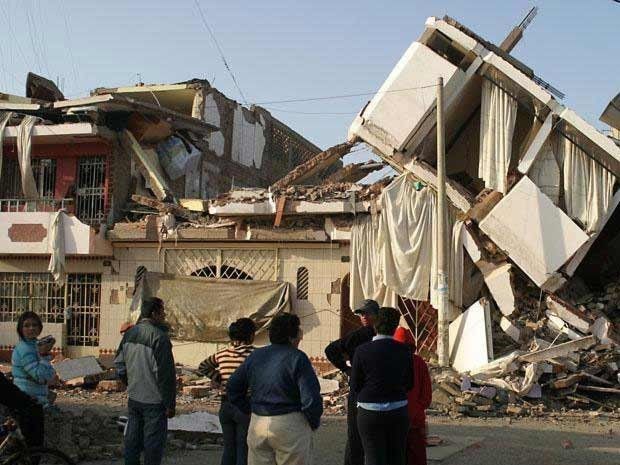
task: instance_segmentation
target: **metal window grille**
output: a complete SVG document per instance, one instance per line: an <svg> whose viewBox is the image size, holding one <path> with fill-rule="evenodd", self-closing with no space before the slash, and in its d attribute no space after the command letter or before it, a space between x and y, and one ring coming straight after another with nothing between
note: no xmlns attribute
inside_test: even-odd
<svg viewBox="0 0 620 465"><path fill-rule="evenodd" d="M401 297L399 296L398 306L401 313L405 319L414 338L417 352L423 349L433 352L436 352L437 339L438 335L437 330L438 321L437 314L437 310L432 307L428 301L418 301Z"/></svg>
<svg viewBox="0 0 620 465"><path fill-rule="evenodd" d="M66 286L57 286L50 273L0 273L0 321L17 321L20 315L26 311L34 311L41 317L42 321L49 323L63 323L65 319L64 312L65 308L72 307L79 312L88 309L88 313L96 316L98 333L98 322L100 307L100 301L99 297L101 280L100 275L90 274L68 274ZM68 326L72 327L71 321ZM84 334L89 334L86 330Z"/></svg>
<svg viewBox="0 0 620 465"><path fill-rule="evenodd" d="M104 220L104 200L105 168L105 161L103 157L85 157L79 159L76 188L76 216L83 222L90 225L96 225L101 224Z"/></svg>
<svg viewBox="0 0 620 465"><path fill-rule="evenodd" d="M54 198L56 178L56 160L52 159L34 159L32 165L33 173L37 187L37 190L41 198Z"/></svg>
<svg viewBox="0 0 620 465"><path fill-rule="evenodd" d="M222 259L219 277L227 279L243 279L272 280L276 280L276 255L275 250L251 249L222 249Z"/></svg>
<svg viewBox="0 0 620 465"><path fill-rule="evenodd" d="M33 174L39 195L42 199L51 199L54 197L56 180L56 159L36 158L32 160L32 166ZM20 170L18 160L9 158L4 160L0 185L0 194L2 198L9 199L22 199L23 195Z"/></svg>
<svg viewBox="0 0 620 465"><path fill-rule="evenodd" d="M66 287L66 306L71 309L71 317L68 322L68 345L79 346L99 346L100 330L101 275L95 274L74 274L69 275Z"/></svg>
<svg viewBox="0 0 620 465"><path fill-rule="evenodd" d="M165 251L164 262L164 269L168 273L190 276L196 276L208 278L272 280L276 280L276 249L171 249Z"/></svg>
<svg viewBox="0 0 620 465"><path fill-rule="evenodd" d="M308 269L305 267L300 267L297 271L296 296L297 300L308 300L309 275Z"/></svg>

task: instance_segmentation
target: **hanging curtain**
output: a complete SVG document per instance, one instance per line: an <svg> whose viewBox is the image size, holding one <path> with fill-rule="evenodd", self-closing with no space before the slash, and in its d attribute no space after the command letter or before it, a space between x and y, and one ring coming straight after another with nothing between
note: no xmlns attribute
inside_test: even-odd
<svg viewBox="0 0 620 465"><path fill-rule="evenodd" d="M65 245L63 221L66 215L62 209L54 215L50 229L50 249L51 255L48 270L52 275L56 284L60 286L64 285L66 280L65 265Z"/></svg>
<svg viewBox="0 0 620 465"><path fill-rule="evenodd" d="M4 131L7 125L12 114L11 112L6 112L0 111L0 177L2 176L3 154L3 147Z"/></svg>
<svg viewBox="0 0 620 465"><path fill-rule="evenodd" d="M489 80L484 79L482 86L480 134L479 177L484 181L485 186L505 194L507 190L507 176L512 150L512 143L517 111L517 101L506 92Z"/></svg>
<svg viewBox="0 0 620 465"><path fill-rule="evenodd" d="M32 135L33 128L38 118L33 116L25 116L18 127L17 136L17 146L23 193L25 199L38 199L38 194L31 163Z"/></svg>
<svg viewBox="0 0 620 465"><path fill-rule="evenodd" d="M563 183L566 213L572 218L577 220L584 225L587 232L592 233L598 231L609 207L613 194L613 187L615 183L615 176L588 155L569 139L564 136L563 141Z"/></svg>
<svg viewBox="0 0 620 465"><path fill-rule="evenodd" d="M428 300L431 273L433 222L435 207L435 194L428 186L418 191L405 175L401 175L383 190L381 201L382 208L378 236L382 281L386 286L402 297L418 300Z"/></svg>
<svg viewBox="0 0 620 465"><path fill-rule="evenodd" d="M378 247L377 234L380 218L369 215L360 215L355 220L352 226L351 233L350 298L350 308L357 309L363 300L369 298L375 300L382 306L397 307L397 296L383 284L380 271L380 259Z"/></svg>

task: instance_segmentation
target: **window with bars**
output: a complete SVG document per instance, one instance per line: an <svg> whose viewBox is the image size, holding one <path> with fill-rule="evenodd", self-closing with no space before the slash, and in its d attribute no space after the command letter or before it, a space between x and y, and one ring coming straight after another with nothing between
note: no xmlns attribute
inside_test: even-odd
<svg viewBox="0 0 620 465"><path fill-rule="evenodd" d="M37 190L41 198L46 199L50 199L54 198L56 182L56 159L36 158L32 160L32 168ZM0 182L0 197L4 199L19 199L23 198L23 194L18 159L9 158L4 160L2 168L2 174Z"/></svg>
<svg viewBox="0 0 620 465"><path fill-rule="evenodd" d="M309 277L309 273L307 267L301 267L297 269L296 292L296 296L297 300L308 300Z"/></svg>
<svg viewBox="0 0 620 465"><path fill-rule="evenodd" d="M101 275L95 274L68 274L66 286L57 286L50 273L0 273L0 321L9 322L16 322L21 314L26 311L35 311L45 323L65 323L65 309L71 309L71 317L68 322L68 345L95 346L99 344Z"/></svg>
<svg viewBox="0 0 620 465"><path fill-rule="evenodd" d="M90 225L97 225L103 223L104 219L105 168L105 159L102 157L84 157L79 159L76 184L76 216L83 222Z"/></svg>

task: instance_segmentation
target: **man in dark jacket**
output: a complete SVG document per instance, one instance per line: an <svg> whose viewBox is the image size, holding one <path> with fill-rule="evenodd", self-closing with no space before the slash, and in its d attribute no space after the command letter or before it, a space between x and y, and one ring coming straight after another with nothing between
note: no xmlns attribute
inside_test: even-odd
<svg viewBox="0 0 620 465"><path fill-rule="evenodd" d="M171 343L167 333L168 328L165 322L164 302L157 298L146 298L142 304L140 321L125 333L118 349L115 362L119 376L128 386L128 405L129 415L125 439L125 465L139 465L141 452L144 452L144 465L159 465L162 459L167 435L167 419L175 416L176 394L176 374Z"/></svg>
<svg viewBox="0 0 620 465"><path fill-rule="evenodd" d="M240 409L252 414L247 438L249 463L256 465L288 464L311 465L312 431L319 427L323 406L318 379L307 356L297 348L302 336L299 319L296 315L285 313L275 317L270 324L269 333L270 345L253 351L228 380L227 390L228 400ZM251 397L248 401L248 392Z"/></svg>
<svg viewBox="0 0 620 465"><path fill-rule="evenodd" d="M42 446L44 441L44 420L43 407L34 399L23 392L6 378L4 374L0 372L0 403L10 409L16 415L16 419L27 443L31 447Z"/></svg>
<svg viewBox="0 0 620 465"><path fill-rule="evenodd" d="M375 300L368 299L363 301L359 308L354 312L359 316L362 323L362 327L351 332L342 338L331 343L325 349L326 356L331 363L349 376L351 372L351 365L355 352L359 346L371 341L375 334L374 323L380 307ZM357 400L354 392L351 389L347 401L347 438L344 465L364 465L364 453L357 426Z"/></svg>

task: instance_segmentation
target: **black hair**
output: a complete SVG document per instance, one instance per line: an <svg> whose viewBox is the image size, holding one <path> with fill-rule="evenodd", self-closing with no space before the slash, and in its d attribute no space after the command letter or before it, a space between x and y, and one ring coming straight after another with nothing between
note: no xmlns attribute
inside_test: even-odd
<svg viewBox="0 0 620 465"><path fill-rule="evenodd" d="M273 318L269 327L269 339L272 344L290 344L292 339L296 338L298 336L300 327L300 320L298 316L290 313L283 313Z"/></svg>
<svg viewBox="0 0 620 465"><path fill-rule="evenodd" d="M399 324L400 319L400 315L399 311L394 308L390 307L381 307L375 320L375 327L377 334L386 335L392 336Z"/></svg>
<svg viewBox="0 0 620 465"><path fill-rule="evenodd" d="M17 332L20 338L20 339L24 340L25 338L23 334L23 326L26 320L30 319L35 320L42 332L43 324L41 319L39 315L32 311L27 311L22 313L19 318L17 324Z"/></svg>
<svg viewBox="0 0 620 465"><path fill-rule="evenodd" d="M244 343L250 343L256 331L256 326L253 320L249 318L241 318L230 324L228 331L229 337L232 341L236 341Z"/></svg>
<svg viewBox="0 0 620 465"><path fill-rule="evenodd" d="M150 297L144 299L142 303L141 309L140 318L151 318L153 314L160 311L164 308L164 304L162 300L156 297Z"/></svg>

